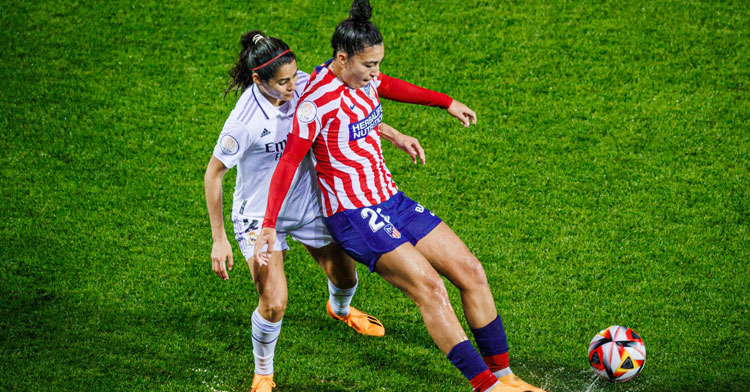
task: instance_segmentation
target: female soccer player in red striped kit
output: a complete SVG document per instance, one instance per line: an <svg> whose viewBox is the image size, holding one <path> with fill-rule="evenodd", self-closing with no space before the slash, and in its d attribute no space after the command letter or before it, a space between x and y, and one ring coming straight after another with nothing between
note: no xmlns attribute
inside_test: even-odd
<svg viewBox="0 0 750 392"><path fill-rule="evenodd" d="M284 153L272 177L263 227L255 248L255 258L260 261L270 259L264 247L272 248L276 240L276 219L298 165L312 147L321 192L326 225L333 238L348 254L409 296L419 308L428 331L437 345L470 382L475 391L541 391L518 378L510 371L506 337L483 268L477 259L451 229L429 210L399 192L385 164L380 145L381 97L397 101L442 107L467 127L476 121L476 114L466 106L444 94L424 89L380 73L379 66L384 56L383 36L369 19L372 11L368 0L355 0L349 18L338 25L332 39L333 58L315 70L300 99ZM452 309L441 275L449 279L460 291L464 312L482 356L472 346Z"/></svg>

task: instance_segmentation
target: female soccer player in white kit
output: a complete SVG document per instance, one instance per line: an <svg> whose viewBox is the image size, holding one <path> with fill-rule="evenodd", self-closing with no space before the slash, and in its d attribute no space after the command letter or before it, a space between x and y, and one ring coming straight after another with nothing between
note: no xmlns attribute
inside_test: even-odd
<svg viewBox="0 0 750 392"><path fill-rule="evenodd" d="M383 36L370 20L371 8L368 0L354 0L349 18L338 25L331 41L333 58L315 70L300 100L284 154L273 175L262 231L254 254L262 263L269 255L262 251L264 245L272 246L276 240L276 216L295 169L312 148L314 154L326 224L335 241L350 255L409 296L419 308L428 331L437 345L477 392L504 392L543 391L515 377L509 366L507 339L482 265L452 230L434 214L399 191L386 167L380 147L379 127L382 116L380 97L401 101L445 108L465 126L477 120L471 109L446 95L418 87L381 73L379 67L384 57ZM449 279L460 291L464 313L480 351L481 357L469 341L452 308L441 275Z"/></svg>
<svg viewBox="0 0 750 392"><path fill-rule="evenodd" d="M326 307L330 316L344 322L362 334L382 337L385 329L377 319L349 306L356 289L357 281L354 263L331 239L322 218L314 168L309 159L305 159L294 176L293 184L279 215L279 241L274 245L271 259L267 266L262 266L253 258L254 246L264 215L270 178L283 152L298 99L309 79L309 75L297 69L296 58L285 43L277 38L265 36L258 31L251 31L242 37L241 43L243 47L236 65L231 72L233 80L227 92L235 88L242 92L219 137L205 174L205 190L214 241L211 257L215 273L224 280L228 279L226 260L231 271L233 261L232 250L224 230L222 211L221 182L228 168L238 167L232 212L235 236L248 263L259 295L259 304L252 317L252 332L255 362L255 374L252 391L267 392L273 389L273 355L288 297L283 261L288 246L285 239L286 233L301 242L329 277L329 300ZM423 151L416 140L388 127L387 134L396 146L423 160Z"/></svg>

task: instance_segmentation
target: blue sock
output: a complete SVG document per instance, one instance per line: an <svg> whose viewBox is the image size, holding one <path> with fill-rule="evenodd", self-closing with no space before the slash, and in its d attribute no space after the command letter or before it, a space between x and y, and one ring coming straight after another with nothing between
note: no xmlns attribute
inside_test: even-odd
<svg viewBox="0 0 750 392"><path fill-rule="evenodd" d="M499 377L511 373L509 366L507 339L500 316L498 314L497 318L484 327L476 329L471 329L484 361L493 373Z"/></svg>
<svg viewBox="0 0 750 392"><path fill-rule="evenodd" d="M451 362L470 382L476 391L484 391L489 389L497 382L497 378L491 373L486 365L478 354L469 340L465 340L455 345L446 356Z"/></svg>
<svg viewBox="0 0 750 392"><path fill-rule="evenodd" d="M507 339L500 316L498 314L497 318L484 327L476 329L471 329L480 352L484 356L492 356L508 352Z"/></svg>

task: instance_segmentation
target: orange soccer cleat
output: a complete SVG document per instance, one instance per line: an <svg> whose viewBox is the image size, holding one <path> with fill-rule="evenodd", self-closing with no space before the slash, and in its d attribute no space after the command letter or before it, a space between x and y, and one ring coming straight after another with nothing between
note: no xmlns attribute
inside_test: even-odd
<svg viewBox="0 0 750 392"><path fill-rule="evenodd" d="M511 373L511 374L498 378L499 382L504 385L513 387L518 388L524 391L531 392L547 392L542 389L533 386L525 382L518 377Z"/></svg>
<svg viewBox="0 0 750 392"><path fill-rule="evenodd" d="M271 392L276 385L273 381L273 374L269 375L261 375L255 374L252 384L251 392Z"/></svg>
<svg viewBox="0 0 750 392"><path fill-rule="evenodd" d="M508 385L504 384L500 382L498 382L488 391L493 392L530 392L530 390L525 389ZM476 389L473 390L476 391Z"/></svg>
<svg viewBox="0 0 750 392"><path fill-rule="evenodd" d="M359 333L364 335L380 337L384 336L385 330L381 322L376 318L360 311L350 306L350 311L349 315L342 317L337 315L333 312L329 302L327 302L327 313L333 318L342 321Z"/></svg>

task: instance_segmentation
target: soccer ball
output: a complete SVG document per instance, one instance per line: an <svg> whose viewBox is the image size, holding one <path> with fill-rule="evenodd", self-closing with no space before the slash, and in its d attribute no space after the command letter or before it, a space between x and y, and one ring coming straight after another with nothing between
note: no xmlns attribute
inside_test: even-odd
<svg viewBox="0 0 750 392"><path fill-rule="evenodd" d="M618 326L612 326L596 334L589 345L588 354L589 361L594 371L603 379L614 382L622 382L630 380L640 373L645 363L646 355L645 346L641 337L629 328Z"/></svg>

